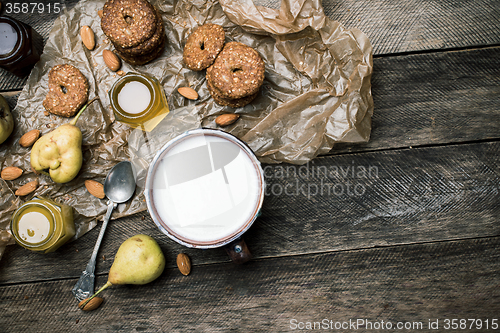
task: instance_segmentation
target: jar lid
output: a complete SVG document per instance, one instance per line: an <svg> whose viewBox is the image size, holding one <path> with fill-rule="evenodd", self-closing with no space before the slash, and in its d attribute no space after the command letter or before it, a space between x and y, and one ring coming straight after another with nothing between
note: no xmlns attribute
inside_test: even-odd
<svg viewBox="0 0 500 333"><path fill-rule="evenodd" d="M44 245L51 240L54 235L56 218L50 210L41 203L37 202L28 202L21 206L13 215L11 223L11 230L17 243L26 248L33 249Z"/></svg>
<svg viewBox="0 0 500 333"><path fill-rule="evenodd" d="M0 17L0 59L4 60L7 58L9 58L17 53L21 47L21 26L14 20L8 17Z"/></svg>
<svg viewBox="0 0 500 333"><path fill-rule="evenodd" d="M114 112L121 118L132 120L139 120L151 112L156 101L159 97L156 92L152 78L146 75L137 73L128 73L116 81L109 92L111 105Z"/></svg>

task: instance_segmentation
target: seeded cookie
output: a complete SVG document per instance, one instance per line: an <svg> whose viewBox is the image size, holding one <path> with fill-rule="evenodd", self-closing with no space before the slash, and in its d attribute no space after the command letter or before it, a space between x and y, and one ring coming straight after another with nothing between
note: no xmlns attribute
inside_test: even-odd
<svg viewBox="0 0 500 333"><path fill-rule="evenodd" d="M184 62L189 69L196 71L200 71L212 65L217 56L223 48L225 39L225 33L222 26L215 24L206 24L197 28L188 38L184 48L183 57Z"/></svg>
<svg viewBox="0 0 500 333"><path fill-rule="evenodd" d="M213 86L211 82L207 79L207 86L210 93L212 97L216 103L222 106L229 106L235 108L242 107L252 102L258 95L259 91L251 95L242 98L236 99L229 99L223 96L219 90Z"/></svg>
<svg viewBox="0 0 500 333"><path fill-rule="evenodd" d="M67 64L55 65L50 71L48 76L49 80L48 81L49 91L43 103L43 105L47 111L56 115L67 117L71 117L75 115L80 108L84 105L88 98L89 85L86 78L78 69L71 65Z"/></svg>
<svg viewBox="0 0 500 333"><path fill-rule="evenodd" d="M262 84L265 77L265 67L264 62L256 50L239 42L231 42L226 44L221 52L216 59L213 65L207 69L207 79L210 80L214 87L221 91L227 99L236 99L255 94L259 89Z"/></svg>
<svg viewBox="0 0 500 333"><path fill-rule="evenodd" d="M103 7L103 15L101 21L101 27L103 31L110 39L113 43L123 48L129 48L137 46L152 37L157 27L156 22L157 19L154 7L147 0L108 0Z"/></svg>
<svg viewBox="0 0 500 333"><path fill-rule="evenodd" d="M138 45L134 47L128 48L124 48L117 44L114 44L116 51L121 55L123 54L129 57L138 56L151 53L155 51L164 41L166 37L163 21L160 13L155 7L156 17L156 29L153 35L149 39Z"/></svg>
<svg viewBox="0 0 500 333"><path fill-rule="evenodd" d="M132 65L143 65L150 62L155 59L159 57L163 52L165 47L166 42L166 38L163 38L160 45L154 50L152 52L138 56L128 56L124 54L120 54L120 57L126 62Z"/></svg>

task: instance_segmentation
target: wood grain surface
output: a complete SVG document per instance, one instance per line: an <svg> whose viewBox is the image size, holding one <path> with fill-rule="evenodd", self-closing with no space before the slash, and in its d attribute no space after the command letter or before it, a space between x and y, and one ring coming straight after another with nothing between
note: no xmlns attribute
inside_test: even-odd
<svg viewBox="0 0 500 333"><path fill-rule="evenodd" d="M335 145L330 154L426 145L433 145L496 139L500 139L500 121L492 121L498 114L500 106L500 47L455 51L378 58L374 59L374 73L372 77L372 92L375 107L372 122L372 131L370 141L366 143L339 143ZM3 93L13 109L17 100L16 92Z"/></svg>
<svg viewBox="0 0 500 333"><path fill-rule="evenodd" d="M262 214L244 237L255 258L241 266L230 263L224 249L200 250L184 248L161 233L146 212L113 221L109 224L98 256L96 286L104 285L118 246L127 238L139 233L151 235L158 241L167 259L166 269L160 278L146 286L113 286L104 292L105 302L97 311L82 312L70 292L88 261L98 234L98 227L53 253L44 255L31 252L18 246L8 246L0 262L0 332L280 332L299 331L299 323L340 323L361 320L391 322L393 329L374 329L361 322L357 329L327 329L340 332L486 332L474 325L464 330L445 330L445 320L462 319L500 320L500 2L495 0L466 1L410 0L324 0L325 13L349 28L358 28L368 35L374 47L374 68L372 90L375 105L370 142L362 144L337 144L328 155L315 159L306 166L264 165L267 187ZM0 71L0 89L13 107L25 79L14 79ZM191 274L184 277L176 268L175 258L180 251L189 254L193 266ZM46 37L54 20L30 17L30 22ZM255 0L257 4L279 9L279 0ZM429 329L429 321L439 320L438 330ZM396 329L397 323L412 325L412 329ZM64 1L70 9L78 0Z"/></svg>
<svg viewBox="0 0 500 333"><path fill-rule="evenodd" d="M347 0L343 1L323 1L324 10L331 18L340 22L349 28L358 28L368 36L374 48L374 55L378 56L399 53L413 52L427 50L438 50L500 44L500 38L498 31L500 27L500 3L495 0L468 1L464 0L443 1L437 0L409 0L403 1L381 0Z"/></svg>
<svg viewBox="0 0 500 333"><path fill-rule="evenodd" d="M439 319L442 333L445 319L464 318L497 319L500 306L500 237L480 239L384 247L375 249L323 253L254 260L242 266L226 263L195 267L190 276L184 276L175 269L167 269L159 279L146 286L114 286L103 292L105 301L100 308L92 312L84 312L78 309L75 301L69 291L77 279L60 280L0 287L1 310L0 317L3 332L61 332L72 331L101 332L295 332L291 323L300 322L320 322L324 319L335 322L363 319L373 322L390 322L395 327L398 322L422 323L423 329L417 331L429 332L428 321ZM368 330L365 323L355 331L407 332L413 330ZM97 279L99 286L105 283L105 276ZM474 333L480 330L461 330Z"/></svg>
<svg viewBox="0 0 500 333"><path fill-rule="evenodd" d="M358 28L368 36L373 46L374 55L379 56L398 53L461 48L500 44L500 36L497 32L500 28L500 3L495 0L481 0L473 1L459 0L451 1L429 0L375 0L348 0L344 1L330 0L324 0L323 5L325 13L332 19L340 22L348 28ZM48 14L40 15L26 15L18 14L13 16L31 25L47 39L54 18ZM27 78L18 78L0 68L0 90L18 90L22 88ZM279 8L280 0L260 0L255 3L276 9ZM71 9L78 1L76 0L65 0L66 8Z"/></svg>
<svg viewBox="0 0 500 333"><path fill-rule="evenodd" d="M337 153L426 145L432 145L494 139L500 139L500 46L489 48L439 52L424 54L385 57L374 59L374 72L372 78L372 90L375 108L372 120L372 130L370 142L357 144L341 143L336 144L330 153Z"/></svg>
<svg viewBox="0 0 500 333"><path fill-rule="evenodd" d="M255 258L278 257L329 251L337 251L391 245L438 241L500 235L500 227L498 223L500 183L498 168L500 161L500 142L411 149L322 157L303 167L289 165L265 166L267 189L262 214L245 235L246 242ZM98 230L94 230L81 239L66 245L55 253L40 255L16 246L8 247L0 264L0 284L78 277L89 259ZM161 233L149 217L141 218L136 216L109 223L99 256L107 259L98 261L97 272L104 273L108 271L116 250L124 240L140 232L153 236L171 259L183 250L191 256L194 265L227 262L228 258L222 249L204 250L187 249L177 244ZM170 261L167 266L173 267L176 262Z"/></svg>

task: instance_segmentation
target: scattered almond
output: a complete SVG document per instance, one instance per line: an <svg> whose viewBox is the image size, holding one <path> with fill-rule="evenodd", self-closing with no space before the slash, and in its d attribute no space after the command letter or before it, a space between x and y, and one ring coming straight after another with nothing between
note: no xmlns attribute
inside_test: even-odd
<svg viewBox="0 0 500 333"><path fill-rule="evenodd" d="M103 10L98 10L98 14L101 19L103 16Z"/></svg>
<svg viewBox="0 0 500 333"><path fill-rule="evenodd" d="M239 114L224 114L219 116L215 119L215 123L220 126L222 127L231 125L239 119Z"/></svg>
<svg viewBox="0 0 500 333"><path fill-rule="evenodd" d="M40 131L36 129L35 129L26 133L20 138L19 143L22 147L29 147L33 145L38 139L40 135Z"/></svg>
<svg viewBox="0 0 500 333"><path fill-rule="evenodd" d="M194 100L198 99L198 93L193 89L189 87L180 87L179 89L178 87L178 92L183 96L188 99Z"/></svg>
<svg viewBox="0 0 500 333"><path fill-rule="evenodd" d="M86 47L87 49L92 50L95 48L95 36L93 30L88 26L82 26L81 30L80 31L80 35L83 43Z"/></svg>
<svg viewBox="0 0 500 333"><path fill-rule="evenodd" d="M36 181L32 181L20 187L15 193L15 195L20 196L24 196L29 194L35 191L38 185L38 180L34 180Z"/></svg>
<svg viewBox="0 0 500 333"><path fill-rule="evenodd" d="M4 168L1 172L1 178L5 180L14 180L21 176L23 172L23 170L17 167L12 166Z"/></svg>
<svg viewBox="0 0 500 333"><path fill-rule="evenodd" d="M103 59L108 68L112 70L113 71L118 71L121 66L121 61L119 57L114 53L111 51L107 50L103 50Z"/></svg>
<svg viewBox="0 0 500 333"><path fill-rule="evenodd" d="M178 254L176 262L179 270L182 274L188 276L191 270L191 265L190 258L185 253L181 253L179 254Z"/></svg>
<svg viewBox="0 0 500 333"><path fill-rule="evenodd" d="M85 182L85 186L90 194L100 199L103 199L105 196L104 189L102 184L96 181L92 180L86 180Z"/></svg>
<svg viewBox="0 0 500 333"><path fill-rule="evenodd" d="M78 307L83 310L86 311L91 311L96 309L101 305L104 300L103 298L99 297L96 296L89 301L87 302L88 299L85 299L80 302L79 301Z"/></svg>
<svg viewBox="0 0 500 333"><path fill-rule="evenodd" d="M121 76L124 76L125 74L126 73L122 70L118 70L120 71L117 71L117 74Z"/></svg>

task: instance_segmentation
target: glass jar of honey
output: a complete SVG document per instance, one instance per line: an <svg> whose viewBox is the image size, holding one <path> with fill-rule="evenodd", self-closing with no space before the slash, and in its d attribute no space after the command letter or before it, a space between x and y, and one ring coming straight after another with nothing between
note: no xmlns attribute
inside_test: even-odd
<svg viewBox="0 0 500 333"><path fill-rule="evenodd" d="M27 249L38 252L48 253L54 251L75 235L75 227L73 219L73 211L70 206L63 204L59 204L52 200L42 197L38 197L27 202L16 210L11 220L10 229L16 243Z"/></svg>
<svg viewBox="0 0 500 333"><path fill-rule="evenodd" d="M2 16L0 19L0 67L18 76L24 76L28 74L39 59L43 49L43 38L30 26L10 17Z"/></svg>
<svg viewBox="0 0 500 333"><path fill-rule="evenodd" d="M125 123L134 128L140 128L148 132L154 129L169 112L168 106L164 90L157 79L148 75L136 73L128 73L116 81L113 85L109 93L111 106L117 120Z"/></svg>

